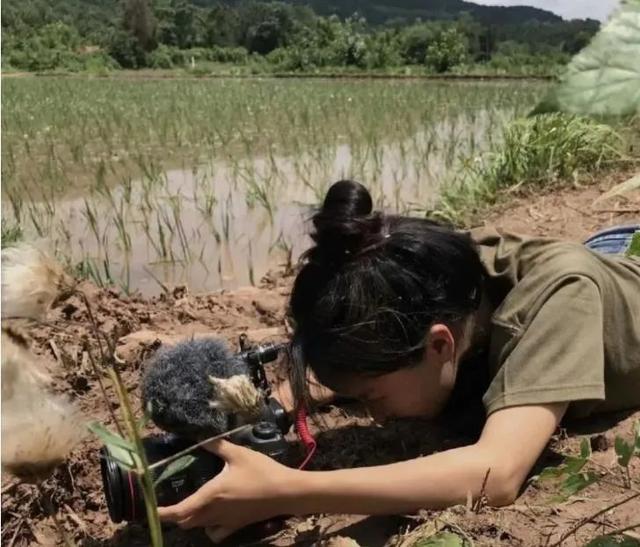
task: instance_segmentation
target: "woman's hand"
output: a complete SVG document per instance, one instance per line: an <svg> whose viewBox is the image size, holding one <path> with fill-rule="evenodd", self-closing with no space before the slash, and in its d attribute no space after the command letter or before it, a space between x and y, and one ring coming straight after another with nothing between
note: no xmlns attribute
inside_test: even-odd
<svg viewBox="0 0 640 547"><path fill-rule="evenodd" d="M224 439L209 444L204 447L225 460L226 465L222 472L189 497L174 506L158 508L161 520L178 524L181 528L206 527L208 536L215 542L222 540L239 529L252 523L269 519L286 513L283 502L286 495L286 488L296 471L280 464L271 458L255 451L234 444Z"/></svg>

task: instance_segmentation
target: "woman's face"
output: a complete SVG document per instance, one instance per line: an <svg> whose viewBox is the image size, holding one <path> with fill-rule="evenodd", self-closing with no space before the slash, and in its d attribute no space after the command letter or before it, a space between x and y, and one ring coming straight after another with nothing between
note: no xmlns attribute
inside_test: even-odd
<svg viewBox="0 0 640 547"><path fill-rule="evenodd" d="M446 325L437 324L432 326L426 338L426 348L422 361L414 366L403 368L388 374L372 377L360 377L349 382L344 394L362 401L377 422L382 422L387 419L405 417L422 417L433 418L442 411L454 387L457 367L453 335Z"/></svg>

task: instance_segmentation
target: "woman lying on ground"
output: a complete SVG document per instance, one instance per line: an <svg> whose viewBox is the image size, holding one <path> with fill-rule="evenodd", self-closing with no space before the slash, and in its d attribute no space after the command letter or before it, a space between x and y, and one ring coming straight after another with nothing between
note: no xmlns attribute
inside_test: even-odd
<svg viewBox="0 0 640 547"><path fill-rule="evenodd" d="M490 471L484 493L492 505L512 504L535 463L564 417L586 417L592 414L640 407L640 260L594 252L579 244L549 239L522 237L486 228L459 233L426 220L372 212L372 200L367 190L357 182L341 181L332 186L313 221L315 246L309 250L293 287L289 309L295 328L292 343L294 401L307 402L310 394L305 381L310 372L331 391L361 400L378 422L390 417L435 417L451 406L464 409L468 401L457 395L460 385L472 383L481 391L486 417L480 438L474 444L395 464L331 471L303 471L287 468L262 454L223 441L209 447L228 462L225 470L193 495L175 506L160 509L162 518L185 527L212 527L211 538L221 539L244 525L279 515L303 515L313 513L380 514L408 513L423 508L443 508L480 495L484 477ZM622 253L629 236L624 241L606 237L620 248L607 250ZM282 386L282 401L287 404L287 387Z"/></svg>

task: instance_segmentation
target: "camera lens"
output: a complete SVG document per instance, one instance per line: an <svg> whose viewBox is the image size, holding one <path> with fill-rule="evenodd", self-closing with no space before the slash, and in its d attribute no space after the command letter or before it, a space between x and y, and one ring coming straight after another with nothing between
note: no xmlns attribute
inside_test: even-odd
<svg viewBox="0 0 640 547"><path fill-rule="evenodd" d="M135 473L122 467L108 447L103 447L100 454L103 485L109 513L111 520L116 523L124 521L137 522L146 520L146 515L143 496L138 477ZM190 453L195 459L189 466L171 475L155 487L157 501L159 506L173 505L193 493L222 470L224 463L221 459L204 449L200 448ZM165 459L191 446L194 442L170 435L143 438L143 444L149 465ZM169 463L153 470L154 479L158 478Z"/></svg>

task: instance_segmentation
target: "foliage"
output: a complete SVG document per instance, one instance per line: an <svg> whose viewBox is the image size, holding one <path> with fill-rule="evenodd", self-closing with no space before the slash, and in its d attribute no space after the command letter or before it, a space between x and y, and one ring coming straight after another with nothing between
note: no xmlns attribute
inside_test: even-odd
<svg viewBox="0 0 640 547"><path fill-rule="evenodd" d="M601 480L611 474L606 471L584 471L585 467L589 464L592 455L588 438L583 438L580 447L580 454L576 456L566 456L559 466L545 468L535 479L542 481L553 481L559 484L559 494L553 499L563 501L585 489L592 484ZM630 463L633 456L640 457L640 421L634 425L633 437L628 441L621 437L616 437L614 443L615 452L617 457L616 461L619 467L622 488L631 488L630 471Z"/></svg>
<svg viewBox="0 0 640 547"><path fill-rule="evenodd" d="M0 236L1 247L4 248L13 244L21 240L23 235L22 230L19 224L15 223L11 223L4 218L2 218L1 223L1 238Z"/></svg>
<svg viewBox="0 0 640 547"><path fill-rule="evenodd" d="M541 115L515 120L505 129L502 141L495 151L470 161L458 183L444 188L437 215L456 219L464 213L496 200L500 191L509 188L544 188L581 173L590 173L615 166L622 158L623 140L611 127L586 118L558 113Z"/></svg>
<svg viewBox="0 0 640 547"><path fill-rule="evenodd" d="M123 27L131 37L135 40L137 47L146 52L154 49L157 45L156 38L156 29L157 25L154 13L148 0L125 0L122 16Z"/></svg>
<svg viewBox="0 0 640 547"><path fill-rule="evenodd" d="M595 514L581 520L568 530L561 534L559 538L551 547L558 547L578 530L599 516L620 506L635 503L640 496L640 492L634 486L631 474L631 460L634 456L640 458L640 422L635 423L631 439L627 440L619 436L615 437L614 446L617 460L617 469L609 469L601 465L597 466L598 472L588 469L591 465L591 451L589 438L584 437L581 442L579 455L565 457L562 463L558 466L545 468L534 480L552 482L557 486L559 492L551 501L565 501L570 497L580 492L596 482L604 481L609 485L620 489L631 494L618 501L613 502L598 510ZM630 543L631 539L622 534L631 527L625 527L594 538L584 547L605 547L637 545L637 541Z"/></svg>
<svg viewBox="0 0 640 547"><path fill-rule="evenodd" d="M110 37L108 47L108 53L116 62L120 67L132 69L141 68L147 66L149 57L136 38L124 30L114 30Z"/></svg>
<svg viewBox="0 0 640 547"><path fill-rule="evenodd" d="M465 61L468 46L465 36L453 27L445 30L432 42L428 45L425 56L425 63L431 68L439 73L446 72L456 65L461 64Z"/></svg>
<svg viewBox="0 0 640 547"><path fill-rule="evenodd" d="M629 115L640 112L640 0L627 0L587 47L572 59L561 82L543 101L534 112L541 112L557 110L585 115Z"/></svg>
<svg viewBox="0 0 640 547"><path fill-rule="evenodd" d="M408 82L392 85L383 81L254 80L221 78L214 81L188 81L172 78L137 81L81 78L11 78L3 82L2 106L4 111L2 179L6 220L19 219L25 231L52 238L52 246L98 284L115 284L127 289L155 290L157 284L146 285L145 266L166 283L164 265L184 261L189 271L198 271L202 260L212 274L192 283L203 283L202 288L218 288L219 269L232 264L241 283L249 282L247 241L255 244L256 276L260 276L268 248L279 236L279 230L265 230L260 222L245 222L227 206L230 187L236 202L249 206L251 219L272 213L277 224L291 198L310 204L323 197L327 182L343 173L334 155L347 149L350 175L359 181L389 179L396 209L407 213L414 202L435 195L439 183L458 172L462 158L486 151L493 136L498 139L506 120L527 113L545 87L541 82L486 83ZM172 55L190 54L173 65L190 67L193 54L197 71L221 66L205 58L210 48L170 49ZM163 173L177 166L189 173L186 183L165 189ZM233 256L223 255L227 239L240 230L248 236L235 246ZM249 71L257 61L250 55L246 65L233 68ZM287 231L284 242L299 237ZM202 221L208 229L191 230ZM474 140L467 137L473 131L482 135ZM134 251L140 248L149 248L148 254ZM255 174L252 165L264 165ZM69 203L68 195L79 196Z"/></svg>
<svg viewBox="0 0 640 547"><path fill-rule="evenodd" d="M640 547L640 541L629 536L621 535L603 535L595 538L585 545L584 547Z"/></svg>
<svg viewBox="0 0 640 547"><path fill-rule="evenodd" d="M463 69L467 62L477 64L477 70L491 73L552 74L568 55L590 38L597 29L595 21L563 21L550 13L530 8L496 8L456 2L418 9L413 17L396 18L383 26L377 26L353 11L344 12L340 3L334 6L341 16L326 15L326 5L314 5L324 15L317 15L311 8L295 3L250 0L225 4L204 0L105 0L101 2L94 0L7 0L3 3L4 65L21 70L86 70L86 64L79 55L87 49L109 55L121 68L163 68L180 67L197 55L176 55L175 50L207 49L213 52L203 58L217 57L214 62L246 64L248 57L237 52L244 51L257 56L252 70L315 71L324 67L338 67L378 70L415 65L437 72ZM360 12L369 14L368 4L358 5ZM497 21L505 21L504 26L496 26Z"/></svg>
<svg viewBox="0 0 640 547"><path fill-rule="evenodd" d="M633 235L629 249L627 251L627 256L635 256L640 257L640 232L637 232Z"/></svg>

